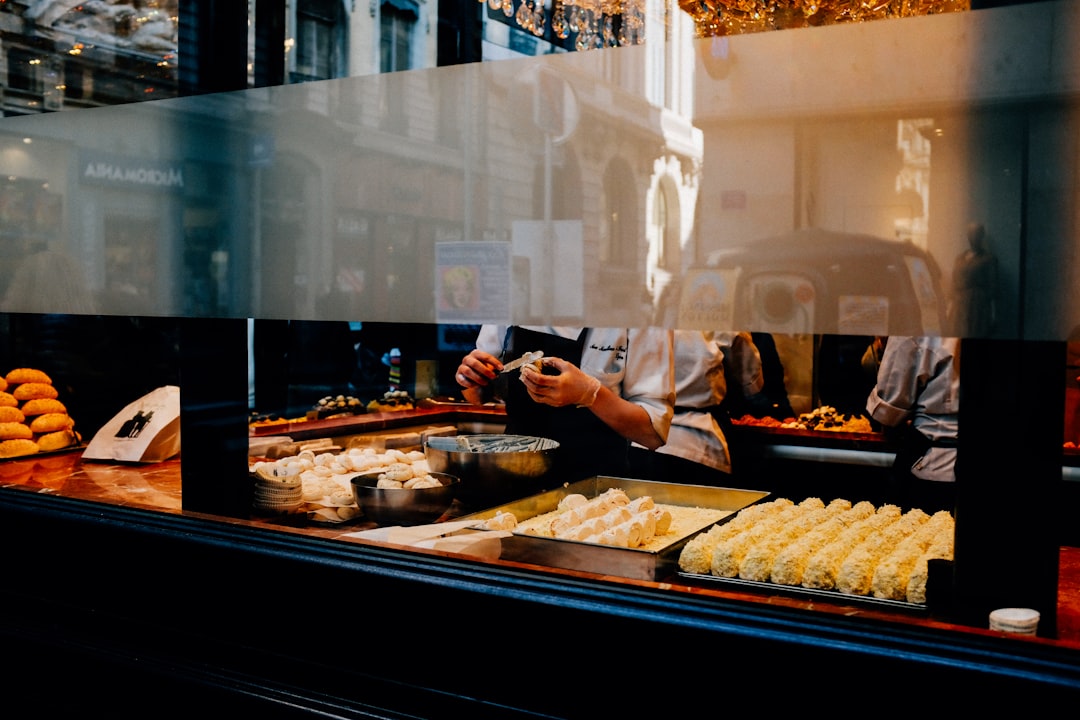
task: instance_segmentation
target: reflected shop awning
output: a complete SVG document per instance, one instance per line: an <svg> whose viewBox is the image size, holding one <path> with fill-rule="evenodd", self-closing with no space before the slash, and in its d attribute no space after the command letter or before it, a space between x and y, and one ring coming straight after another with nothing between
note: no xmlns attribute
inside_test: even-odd
<svg viewBox="0 0 1080 720"><path fill-rule="evenodd" d="M391 6L403 12L412 13L414 16L419 17L419 4L414 0L383 0L382 4Z"/></svg>

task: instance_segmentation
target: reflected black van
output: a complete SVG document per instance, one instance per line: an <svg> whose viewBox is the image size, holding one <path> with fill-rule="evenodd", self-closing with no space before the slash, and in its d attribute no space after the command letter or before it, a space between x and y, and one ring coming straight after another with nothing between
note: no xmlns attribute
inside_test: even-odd
<svg viewBox="0 0 1080 720"><path fill-rule="evenodd" d="M884 335L942 334L945 330L945 309L939 269L931 254L912 244L869 235L809 229L720 249L709 254L704 265L684 273L678 308L679 327L734 328L777 333Z"/></svg>
<svg viewBox="0 0 1080 720"><path fill-rule="evenodd" d="M901 335L938 335L946 333L945 305L939 268L932 255L912 244L864 234L808 229L720 249L709 254L704 265L685 272L679 289L667 297L678 297L678 307L657 308L663 318L677 314L677 327L711 330L742 330L773 335L781 352L793 407L799 412L829 404L844 412L864 412L866 395L874 379L860 367L861 356L874 336Z"/></svg>

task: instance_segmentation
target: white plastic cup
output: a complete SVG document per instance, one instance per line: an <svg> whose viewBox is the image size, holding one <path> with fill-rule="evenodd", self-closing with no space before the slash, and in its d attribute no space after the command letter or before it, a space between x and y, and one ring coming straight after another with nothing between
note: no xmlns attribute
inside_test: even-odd
<svg viewBox="0 0 1080 720"><path fill-rule="evenodd" d="M1036 635L1040 614L1037 610L1027 608L1001 608L989 613L989 626L991 630L1026 635Z"/></svg>

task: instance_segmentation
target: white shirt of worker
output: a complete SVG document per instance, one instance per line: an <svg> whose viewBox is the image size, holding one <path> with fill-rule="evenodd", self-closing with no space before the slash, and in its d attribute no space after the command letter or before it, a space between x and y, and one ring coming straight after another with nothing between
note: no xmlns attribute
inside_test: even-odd
<svg viewBox="0 0 1080 720"><path fill-rule="evenodd" d="M656 451L673 455L730 473L731 463L727 441L716 419L708 410L723 401L727 393L726 365L733 380L737 379L741 386L739 390L749 397L761 391L764 383L759 353L747 333L716 333L677 329L674 333L675 346L676 407L667 443Z"/></svg>
<svg viewBox="0 0 1080 720"><path fill-rule="evenodd" d="M910 417L914 427L931 441L956 440L958 429L959 392L959 338L889 336L877 377L877 383L867 400L867 412L885 426L898 427ZM954 481L956 447L932 447L910 468L913 475L923 480Z"/></svg>
<svg viewBox="0 0 1080 720"><path fill-rule="evenodd" d="M672 367L673 361L669 330L658 328L591 328L587 336L579 367L583 372L600 380L603 385L621 397L646 409L653 427L661 438L667 439L672 418L674 398ZM497 357L501 355L508 325L483 325L478 335L475 346ZM583 328L560 326L520 326L526 329L550 334L567 339L576 339ZM506 363L514 358L500 358Z"/></svg>

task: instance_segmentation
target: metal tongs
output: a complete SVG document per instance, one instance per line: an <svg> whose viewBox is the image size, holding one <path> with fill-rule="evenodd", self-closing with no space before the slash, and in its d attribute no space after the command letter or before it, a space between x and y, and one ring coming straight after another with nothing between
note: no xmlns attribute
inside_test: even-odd
<svg viewBox="0 0 1080 720"><path fill-rule="evenodd" d="M526 364L530 364L544 357L543 351L525 352L521 357L507 363L503 367L500 374L505 374L521 367Z"/></svg>

